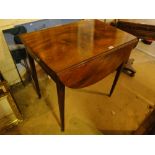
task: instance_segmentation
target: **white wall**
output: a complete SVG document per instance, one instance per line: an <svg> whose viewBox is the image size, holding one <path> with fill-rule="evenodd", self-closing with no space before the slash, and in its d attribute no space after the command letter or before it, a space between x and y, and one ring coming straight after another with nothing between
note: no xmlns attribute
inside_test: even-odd
<svg viewBox="0 0 155 155"><path fill-rule="evenodd" d="M20 80L16 69L14 63L10 54L10 51L9 51L3 35L2 30L8 29L13 27L14 26L18 24L20 24L28 22L34 21L34 19L0 19L0 70L2 73L4 77L7 81L10 84L8 85L12 85L18 82L20 82Z"/></svg>

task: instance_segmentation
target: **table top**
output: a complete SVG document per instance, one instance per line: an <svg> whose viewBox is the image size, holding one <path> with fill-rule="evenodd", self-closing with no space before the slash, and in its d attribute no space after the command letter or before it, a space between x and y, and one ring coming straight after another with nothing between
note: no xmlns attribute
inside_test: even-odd
<svg viewBox="0 0 155 155"><path fill-rule="evenodd" d="M46 29L33 32L20 35L22 41L29 51L31 53L37 57L37 59L41 60L53 71L57 73L83 62L84 62L101 54L109 52L113 49L118 48L137 38L130 34L120 30L103 22L99 20L83 20L73 23L54 27Z"/></svg>

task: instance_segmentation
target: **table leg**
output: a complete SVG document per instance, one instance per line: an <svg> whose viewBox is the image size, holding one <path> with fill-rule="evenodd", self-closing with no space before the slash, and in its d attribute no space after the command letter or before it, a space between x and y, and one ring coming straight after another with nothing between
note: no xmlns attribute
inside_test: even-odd
<svg viewBox="0 0 155 155"><path fill-rule="evenodd" d="M59 81L56 83L57 89L58 100L59 108L60 115L61 125L61 131L64 131L65 126L64 123L65 125L64 121L65 117L64 118L64 114L65 102L64 104L65 96L65 86L62 82L61 84L61 81Z"/></svg>
<svg viewBox="0 0 155 155"><path fill-rule="evenodd" d="M28 58L31 70L31 75L34 82L37 93L39 98L41 98L41 95L38 81L36 70L34 61L32 57L28 54Z"/></svg>
<svg viewBox="0 0 155 155"><path fill-rule="evenodd" d="M113 92L119 78L121 72L123 68L124 63L122 63L118 68L116 73L115 78L112 85L109 96L111 96Z"/></svg>

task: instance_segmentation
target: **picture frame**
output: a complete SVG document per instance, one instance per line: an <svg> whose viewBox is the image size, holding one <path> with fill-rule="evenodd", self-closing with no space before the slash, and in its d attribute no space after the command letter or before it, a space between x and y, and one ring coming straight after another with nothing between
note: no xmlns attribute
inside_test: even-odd
<svg viewBox="0 0 155 155"><path fill-rule="evenodd" d="M22 122L22 118L21 114L18 109L18 107L17 107L14 99L9 91L9 89L6 82L4 81L5 82L0 82L0 91L1 89L0 98L0 133L4 132L7 129L18 124L20 122Z"/></svg>
<svg viewBox="0 0 155 155"><path fill-rule="evenodd" d="M2 81L4 82L0 82L0 97L3 93L7 93L9 90L9 88L6 81Z"/></svg>

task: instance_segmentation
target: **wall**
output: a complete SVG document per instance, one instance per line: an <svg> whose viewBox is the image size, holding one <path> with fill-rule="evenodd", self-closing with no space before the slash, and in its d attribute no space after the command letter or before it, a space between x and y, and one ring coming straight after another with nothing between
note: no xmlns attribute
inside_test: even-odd
<svg viewBox="0 0 155 155"><path fill-rule="evenodd" d="M35 19L0 19L0 70L2 73L5 79L8 81L9 85L12 85L18 82L20 82L20 80L16 69L14 63L10 54L10 51L9 51L3 35L2 30L11 28L16 25L19 24L20 24L28 22L35 21Z"/></svg>

